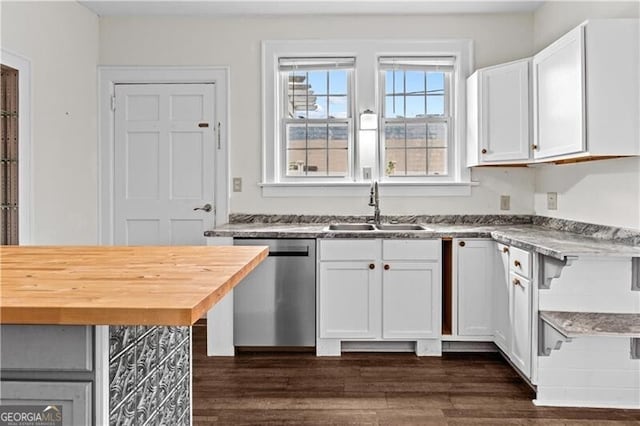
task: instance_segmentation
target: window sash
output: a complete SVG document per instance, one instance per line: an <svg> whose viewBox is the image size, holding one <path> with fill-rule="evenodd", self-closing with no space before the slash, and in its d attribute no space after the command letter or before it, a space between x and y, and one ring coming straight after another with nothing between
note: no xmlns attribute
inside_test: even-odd
<svg viewBox="0 0 640 426"><path fill-rule="evenodd" d="M429 180L449 177L452 172L451 163L453 152L452 147L452 121L451 117L436 117L428 116L403 119L404 118L391 118L382 120L382 127L380 133L380 150L381 154L380 175L381 179L390 179L394 180L411 179ZM417 150L423 150L427 153L431 150L442 149L446 150L446 172L437 174L428 174L429 164L429 160L428 155L426 161L426 169L424 174L415 174L387 175L386 170L388 162L386 153L387 149L386 136L386 127L389 125L395 125L399 124L404 124L406 130L406 126L420 124L427 126L430 124L444 124L446 128L446 146L442 147L428 147L428 134L424 147L406 147L406 132L405 135L405 146L391 149L404 150L406 159L409 152ZM406 160L405 163L405 172L407 165Z"/></svg>
<svg viewBox="0 0 640 426"><path fill-rule="evenodd" d="M279 77L280 87L278 91L279 101L279 116L280 120L278 140L279 159L278 174L278 181L289 182L315 180L322 179L330 181L354 181L354 173L354 127L353 123L354 107L353 83L355 58L321 58L325 62L321 62L316 58L279 58ZM289 174L289 165L287 159L288 151L287 126L292 124L301 125L316 125L347 124L347 168L344 174L336 175L330 175L328 169L324 175L307 173L299 175ZM347 80L346 93L341 95L346 95L348 104L346 110L347 118L307 118L290 118L288 114L289 101L288 82L289 74L294 71L332 71L336 69L347 69ZM297 68L289 68L294 60ZM332 60L342 60L334 62Z"/></svg>
<svg viewBox="0 0 640 426"><path fill-rule="evenodd" d="M455 68L455 58L451 57L380 57L378 62L379 70L379 79L380 119L381 123L379 148L380 156L379 173L380 179L398 181L406 180L427 182L447 179L455 173L455 141L453 119L451 115L453 94L452 84ZM387 175L386 171L387 159L386 126L400 124L411 125L422 124L426 125L444 123L446 127L446 173L434 175L428 174L429 160L428 155L425 174L418 174ZM443 95L436 96L443 96L443 115L429 114L425 108L425 116L415 117L386 117L386 71L404 71L443 72L444 76ZM408 153L419 148L407 148L405 143L404 151L406 160ZM443 149L441 148L428 148L428 142L424 149L428 154L428 149ZM405 115L407 94L403 94L405 105ZM425 97L430 96L426 93L427 87L425 87ZM407 166L405 161L405 172Z"/></svg>

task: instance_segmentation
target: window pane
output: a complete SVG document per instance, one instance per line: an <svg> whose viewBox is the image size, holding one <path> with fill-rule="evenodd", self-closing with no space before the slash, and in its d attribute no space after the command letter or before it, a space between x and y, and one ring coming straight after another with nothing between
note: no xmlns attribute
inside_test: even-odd
<svg viewBox="0 0 640 426"><path fill-rule="evenodd" d="M429 147L444 147L448 146L447 125L446 123L428 123L428 143Z"/></svg>
<svg viewBox="0 0 640 426"><path fill-rule="evenodd" d="M314 96L315 100L315 103L309 105L309 113L308 118L327 118L327 113L328 105L327 107L328 100L328 96Z"/></svg>
<svg viewBox="0 0 640 426"><path fill-rule="evenodd" d="M406 71L406 90L407 94L425 94L425 72L421 71Z"/></svg>
<svg viewBox="0 0 640 426"><path fill-rule="evenodd" d="M327 165L327 149L312 149L308 151L308 157L307 155L308 162L305 168L307 175L326 175Z"/></svg>
<svg viewBox="0 0 640 426"><path fill-rule="evenodd" d="M405 173L405 149L385 149L385 175L389 176L404 175Z"/></svg>
<svg viewBox="0 0 640 426"><path fill-rule="evenodd" d="M424 123L408 123L406 127L406 131L407 147L421 147L426 148L427 144L427 125Z"/></svg>
<svg viewBox="0 0 640 426"><path fill-rule="evenodd" d="M394 90L393 91L394 84L393 71L389 70L385 71L385 95L392 94Z"/></svg>
<svg viewBox="0 0 640 426"><path fill-rule="evenodd" d="M329 166L328 175L333 176L343 176L347 174L348 168L348 153L347 149L329 149Z"/></svg>
<svg viewBox="0 0 640 426"><path fill-rule="evenodd" d="M349 130L348 123L342 124L333 124L329 126L329 148L336 149L342 149L346 150L348 147L349 133L348 135Z"/></svg>
<svg viewBox="0 0 640 426"><path fill-rule="evenodd" d="M310 91L317 95L324 95L328 94L327 87L327 71L308 71L308 82L310 86Z"/></svg>
<svg viewBox="0 0 640 426"><path fill-rule="evenodd" d="M326 124L308 124L307 131L308 141L308 145L307 145L309 149L315 149L319 148L326 149L328 142L328 130Z"/></svg>
<svg viewBox="0 0 640 426"><path fill-rule="evenodd" d="M444 115L444 96L427 96L427 114L432 115L440 115L440 116Z"/></svg>
<svg viewBox="0 0 640 426"><path fill-rule="evenodd" d="M288 81L288 92L287 94L289 102L288 109L289 117L306 117L307 111L308 94L309 86L307 81L306 72L293 72L289 74Z"/></svg>
<svg viewBox="0 0 640 426"><path fill-rule="evenodd" d="M384 117L386 118L390 118L395 117L394 108L394 97L392 96L386 96L385 98Z"/></svg>
<svg viewBox="0 0 640 426"><path fill-rule="evenodd" d="M405 123L393 124L385 124L385 148L404 148L405 144Z"/></svg>
<svg viewBox="0 0 640 426"><path fill-rule="evenodd" d="M428 151L429 171L428 175L447 175L447 152L446 148L429 148Z"/></svg>
<svg viewBox="0 0 640 426"><path fill-rule="evenodd" d="M426 149L420 148L416 148L412 149L407 149L407 167L406 174L416 176L422 176L426 175L427 167L427 153Z"/></svg>
<svg viewBox="0 0 640 426"><path fill-rule="evenodd" d="M287 138L287 149L306 149L306 132L304 124L287 124L286 134Z"/></svg>
<svg viewBox="0 0 640 426"><path fill-rule="evenodd" d="M427 72L427 89L430 94L443 95L444 93L444 72Z"/></svg>
<svg viewBox="0 0 640 426"><path fill-rule="evenodd" d="M329 116L333 118L348 118L347 110L348 112L348 100L347 96L329 96Z"/></svg>
<svg viewBox="0 0 640 426"><path fill-rule="evenodd" d="M406 117L421 117L425 115L425 96L408 96L406 99Z"/></svg>
<svg viewBox="0 0 640 426"><path fill-rule="evenodd" d="M329 94L334 95L345 95L348 93L347 82L347 76L348 74L346 70L334 70L329 72Z"/></svg>
<svg viewBox="0 0 640 426"><path fill-rule="evenodd" d="M404 96L387 96L385 104L385 110L384 114L385 118L391 118L404 117Z"/></svg>
<svg viewBox="0 0 640 426"><path fill-rule="evenodd" d="M304 169L305 164L306 166L306 150L298 150L292 149L287 151L287 176L301 176L305 174Z"/></svg>
<svg viewBox="0 0 640 426"><path fill-rule="evenodd" d="M344 176L348 172L349 156L349 123L323 124L294 124L288 123L286 128L287 142L286 158L287 164L287 176Z"/></svg>

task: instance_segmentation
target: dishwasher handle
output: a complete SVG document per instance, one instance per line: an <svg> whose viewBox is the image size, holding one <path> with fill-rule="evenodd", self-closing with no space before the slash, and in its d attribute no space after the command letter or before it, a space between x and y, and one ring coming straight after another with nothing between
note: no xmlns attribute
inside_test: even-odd
<svg viewBox="0 0 640 426"><path fill-rule="evenodd" d="M271 257L309 257L309 247L307 246L303 248L287 248L276 250L270 250L268 256Z"/></svg>

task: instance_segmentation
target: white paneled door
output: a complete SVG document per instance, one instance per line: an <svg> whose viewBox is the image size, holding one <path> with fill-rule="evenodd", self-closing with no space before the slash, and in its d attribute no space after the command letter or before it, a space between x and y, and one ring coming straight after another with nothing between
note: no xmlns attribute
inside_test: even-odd
<svg viewBox="0 0 640 426"><path fill-rule="evenodd" d="M114 213L114 244L119 245L205 245L204 231L214 227L215 149L215 84L118 84L115 89Z"/></svg>

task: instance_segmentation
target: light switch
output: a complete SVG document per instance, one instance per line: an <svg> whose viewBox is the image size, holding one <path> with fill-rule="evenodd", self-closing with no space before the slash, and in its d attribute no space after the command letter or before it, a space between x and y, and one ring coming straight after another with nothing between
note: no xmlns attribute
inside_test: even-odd
<svg viewBox="0 0 640 426"><path fill-rule="evenodd" d="M547 209L550 210L557 210L557 201L558 203L557 196L557 192L548 192L547 195Z"/></svg>
<svg viewBox="0 0 640 426"><path fill-rule="evenodd" d="M508 195L501 195L500 200L500 209L503 210L510 210L510 196Z"/></svg>
<svg viewBox="0 0 640 426"><path fill-rule="evenodd" d="M233 180L233 192L242 192L242 178L240 177L234 177Z"/></svg>

